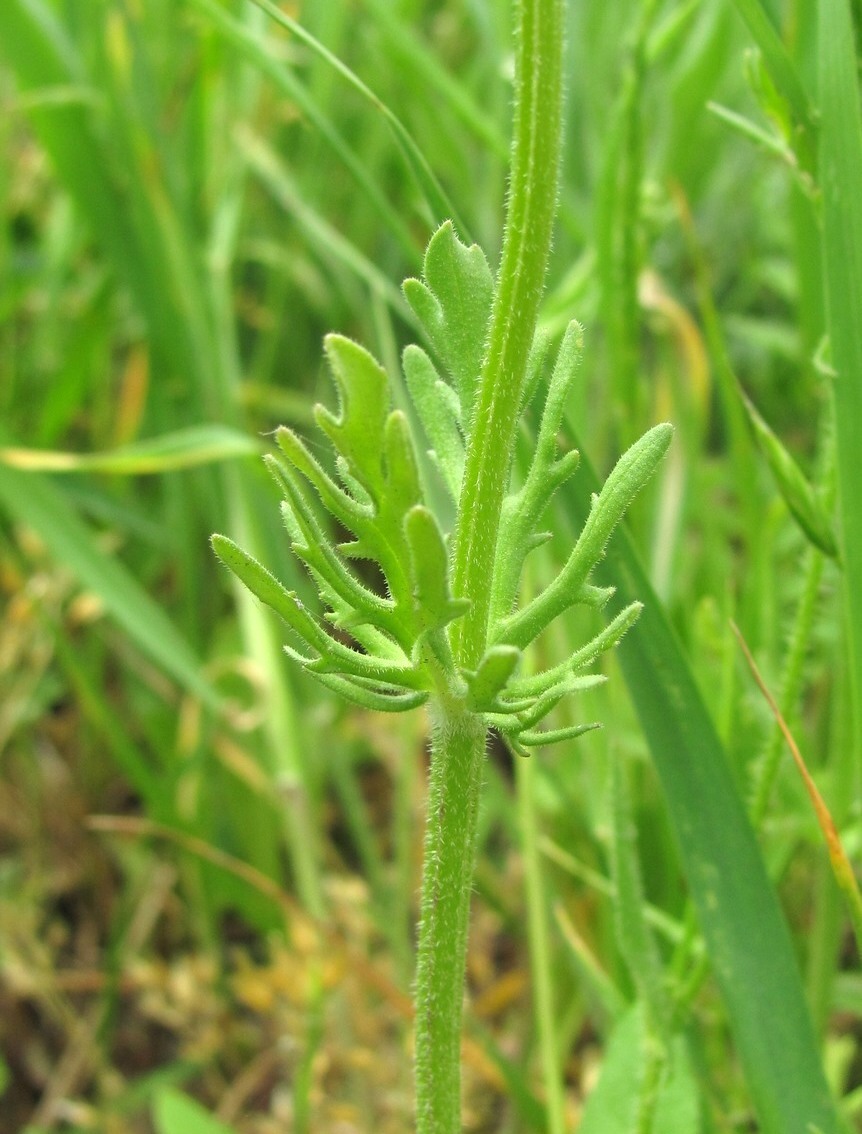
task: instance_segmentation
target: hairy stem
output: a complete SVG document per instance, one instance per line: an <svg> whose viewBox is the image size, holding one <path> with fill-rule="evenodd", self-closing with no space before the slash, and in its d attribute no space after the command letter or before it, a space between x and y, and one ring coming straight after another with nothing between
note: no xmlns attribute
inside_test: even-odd
<svg viewBox="0 0 862 1134"><path fill-rule="evenodd" d="M452 628L453 661L459 666L475 667L487 647L492 578L503 499L507 487L516 428L550 247L556 201L561 144L563 0L515 0L518 41L510 194L502 256L467 452L453 557L453 593L470 601L469 611ZM467 939L486 728L482 717L467 710L460 694L438 696L432 706L433 740L416 985L416 1062L417 1134L456 1134L460 1132L460 1040Z"/></svg>
<svg viewBox="0 0 862 1134"><path fill-rule="evenodd" d="M432 738L432 753L415 995L416 1005L416 1100L417 1134L458 1134L460 1130L460 1039L468 925L475 852L478 807L485 748L485 726L481 718L455 703L435 705Z"/></svg>
<svg viewBox="0 0 862 1134"><path fill-rule="evenodd" d="M472 602L469 611L452 629L456 659L464 665L475 666L486 647L492 579L502 503L508 484L511 460L529 353L531 349L550 248L557 194L561 144L562 100L563 0L516 0L518 46L510 191L502 255L466 460L454 550L453 593Z"/></svg>

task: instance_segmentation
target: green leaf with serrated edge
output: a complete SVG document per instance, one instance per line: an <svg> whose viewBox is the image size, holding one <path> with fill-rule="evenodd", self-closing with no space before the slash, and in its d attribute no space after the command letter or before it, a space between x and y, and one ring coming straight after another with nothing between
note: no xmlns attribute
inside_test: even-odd
<svg viewBox="0 0 862 1134"><path fill-rule="evenodd" d="M404 571L404 564L407 554L399 518L390 518L385 533L381 528L388 516L384 503L383 516L376 514L371 504L360 503L341 489L322 468L297 435L284 426L275 432L278 443L287 459L316 489L324 506L349 530L355 534L356 540L339 545L337 551L344 556L351 559L367 558L376 560L381 566L396 605L410 610L409 588Z"/></svg>
<svg viewBox="0 0 862 1134"><path fill-rule="evenodd" d="M837 558L838 548L831 519L816 491L807 479L793 458L759 413L748 397L740 390L741 396L758 445L769 466L783 500L811 543L830 557Z"/></svg>
<svg viewBox="0 0 862 1134"><path fill-rule="evenodd" d="M371 354L358 344L342 336L331 334L324 339L325 352L339 393L340 413L338 418L323 406L315 406L315 417L320 427L346 461L351 476L355 477L378 505L384 495L383 456L382 445L384 430L390 407L390 396L387 374Z"/></svg>
<svg viewBox="0 0 862 1134"><path fill-rule="evenodd" d="M505 688L521 657L521 651L514 647L498 646L490 649L483 657L475 673L465 675L469 691L468 698L470 707L475 711L492 710L499 707L498 694Z"/></svg>
<svg viewBox="0 0 862 1134"><path fill-rule="evenodd" d="M574 725L552 730L540 731L525 730L518 733L518 741L526 747L535 747L549 745L576 738L602 727L601 722L591 722L586 724Z"/></svg>
<svg viewBox="0 0 862 1134"><path fill-rule="evenodd" d="M493 278L483 251L476 245L466 246L457 238L451 221L446 221L433 235L426 250L423 268L424 283L408 279L403 286L405 297L422 324L435 351L451 376L461 404L462 420L466 428L470 420L481 366L486 332L493 295Z"/></svg>
<svg viewBox="0 0 862 1134"><path fill-rule="evenodd" d="M544 592L522 609L499 623L495 633L495 641L524 647L538 635L552 620L578 600L578 594L591 571L602 556L608 539L634 497L655 471L668 449L673 433L672 425L665 423L654 427L636 442L620 459L608 477L599 495L594 496L588 519L564 568Z"/></svg>
<svg viewBox="0 0 862 1134"><path fill-rule="evenodd" d="M433 514L425 506L417 505L408 512L405 521L405 532L410 551L411 569L415 610L422 629L426 631L440 628L464 613L469 605L466 601L453 598L449 588L448 576L449 570L448 557L442 533Z"/></svg>
<svg viewBox="0 0 862 1134"><path fill-rule="evenodd" d="M530 469L521 490L506 497L501 518L491 615L495 621L510 611L516 596L525 559L534 544L531 537L555 491L577 468L579 456L575 450L559 457L557 439L567 399L583 349L583 330L577 322L571 322L564 336L549 386Z"/></svg>
<svg viewBox="0 0 862 1134"><path fill-rule="evenodd" d="M433 363L424 350L415 345L409 345L402 355L402 366L409 393L436 458L450 496L457 502L460 492L464 461L464 442L459 430L458 413L447 394L458 397L439 377Z"/></svg>
<svg viewBox="0 0 862 1134"><path fill-rule="evenodd" d="M430 695L428 691L387 692L366 687L343 675L321 673L306 669L316 680L327 688L353 703L367 709L386 712L406 712L418 707L425 703Z"/></svg>

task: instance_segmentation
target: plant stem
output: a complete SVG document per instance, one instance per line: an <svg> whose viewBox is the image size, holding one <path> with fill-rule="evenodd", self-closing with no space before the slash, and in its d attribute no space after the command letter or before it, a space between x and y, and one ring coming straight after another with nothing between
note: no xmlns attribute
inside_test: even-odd
<svg viewBox="0 0 862 1134"><path fill-rule="evenodd" d="M506 491L528 359L532 344L549 253L557 197L561 144L562 102L563 0L516 0L517 58L510 194L501 260L484 359L471 426L458 516L453 563L453 591L472 602L467 614L452 627L456 661L471 667L479 661L486 645L491 597L491 587L502 501Z"/></svg>
<svg viewBox="0 0 862 1134"><path fill-rule="evenodd" d="M467 937L475 852L478 806L485 750L485 726L483 720L454 701L435 705L432 738L431 766L415 994L416 1008L416 1098L417 1134L457 1134L460 1130L460 1040Z"/></svg>
<svg viewBox="0 0 862 1134"><path fill-rule="evenodd" d="M471 602L467 615L452 626L454 662L461 667L475 665L486 650L494 564L502 503L507 486L524 383L549 253L556 202L561 145L563 24L563 0L516 0L517 60L509 206L488 339L470 431L453 558L453 591ZM432 704L432 752L416 984L416 1066L417 1134L457 1134L460 1130L460 1036L470 897L474 866L478 805L484 759L486 726L481 716L467 710L460 692L439 695Z"/></svg>

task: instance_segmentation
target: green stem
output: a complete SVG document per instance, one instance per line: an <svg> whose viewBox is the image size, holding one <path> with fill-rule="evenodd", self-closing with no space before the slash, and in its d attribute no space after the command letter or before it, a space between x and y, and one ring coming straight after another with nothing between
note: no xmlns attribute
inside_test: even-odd
<svg viewBox="0 0 862 1134"><path fill-rule="evenodd" d="M453 592L471 602L466 616L453 625L453 662L460 667L477 665L487 646L492 580L503 498L507 487L524 384L549 254L556 203L561 146L563 23L563 0L516 0L517 53L514 129L509 206L488 339L470 432L453 558ZM417 1134L457 1134L460 1130L460 1036L470 898L474 865L479 794L484 759L486 727L481 717L466 710L460 691L438 695L432 706L432 754L416 982L416 1066Z"/></svg>
<svg viewBox="0 0 862 1134"><path fill-rule="evenodd" d="M499 274L467 452L453 559L453 592L471 601L470 610L452 629L456 660L469 667L478 663L486 646L491 596L491 588L502 502L507 487L529 353L532 345L549 252L557 197L561 144L562 100L563 0L515 0L518 50L515 86L515 114L509 203Z"/></svg>
<svg viewBox="0 0 862 1134"><path fill-rule="evenodd" d="M416 1098L417 1134L458 1134L460 1130L460 1047L462 1007L470 901L474 866L478 808L485 749L485 725L481 718L454 701L435 704L433 714L432 751L415 995L416 1007Z"/></svg>

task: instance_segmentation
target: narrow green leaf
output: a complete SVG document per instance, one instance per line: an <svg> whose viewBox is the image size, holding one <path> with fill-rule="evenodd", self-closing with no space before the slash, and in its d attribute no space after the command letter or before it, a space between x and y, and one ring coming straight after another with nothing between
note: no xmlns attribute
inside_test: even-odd
<svg viewBox="0 0 862 1134"><path fill-rule="evenodd" d="M862 120L860 114L854 25L848 0L820 0L818 44L821 122L820 181L823 197L823 263L827 297L827 319L835 377L833 387L836 427L838 486L845 601L855 726L854 748L857 768L862 750L862 508L860 504L859 445L862 434L862 325L860 321L860 298L862 291Z"/></svg>
<svg viewBox="0 0 862 1134"><path fill-rule="evenodd" d="M389 416L386 422L383 441L386 479L386 511L396 518L404 517L413 506L420 503L422 494L412 437L406 416L399 410L395 410Z"/></svg>
<svg viewBox="0 0 862 1134"><path fill-rule="evenodd" d="M826 511L822 501L793 458L759 413L748 397L740 390L745 408L759 447L769 466L783 500L805 534L814 546L833 558L837 557L838 549L831 518Z"/></svg>
<svg viewBox="0 0 862 1134"><path fill-rule="evenodd" d="M611 872L616 891L614 918L619 948L645 1009L650 1031L667 1043L670 1007L655 939L644 917L644 896L637 850L637 838L625 770L620 759L614 759L611 770L611 815L612 819Z"/></svg>
<svg viewBox="0 0 862 1134"><path fill-rule="evenodd" d="M601 722L592 722L588 723L562 727L558 729L540 731L526 730L517 733L517 738L520 743L528 747L549 745L578 738L587 733L603 727Z"/></svg>
<svg viewBox="0 0 862 1134"><path fill-rule="evenodd" d="M722 747L676 635L666 618L625 530L618 529L610 542L600 573L617 587L622 600L638 598L645 602L641 617L619 646L619 658L660 779L689 885L763 1134L807 1134L812 1123L828 1134L836 1134L841 1128L823 1073L791 938ZM582 460L581 471L565 488L566 509L556 512L563 525L585 519L590 508L590 489L598 485L587 460Z"/></svg>
<svg viewBox="0 0 862 1134"><path fill-rule="evenodd" d="M369 687L350 677L340 674L318 672L312 669L306 671L325 687L358 706L376 711L391 712L406 712L425 704L430 695L428 691L403 691L393 687L391 692L378 688Z"/></svg>
<svg viewBox="0 0 862 1134"><path fill-rule="evenodd" d="M446 486L453 501L457 501L460 492L464 461L464 444L458 423L460 414L446 394L454 392L439 377L432 361L421 347L411 344L405 349L402 359L403 371L410 396L435 455Z"/></svg>
<svg viewBox="0 0 862 1134"><path fill-rule="evenodd" d="M367 519L372 515L370 507L360 504L346 493L325 471L297 434L287 427L281 426L276 432L276 441L285 456L296 469L304 475L309 482L317 491L325 508L350 530L355 532L357 522Z"/></svg>
<svg viewBox="0 0 862 1134"><path fill-rule="evenodd" d="M435 517L425 506L417 505L408 512L405 521L405 531L410 553L415 609L423 630L439 629L464 613L468 605L464 600L453 598L449 586L449 565L445 542Z"/></svg>
<svg viewBox="0 0 862 1134"><path fill-rule="evenodd" d="M505 688L521 657L521 651L514 647L506 646L496 646L489 649L482 659L476 672L467 676L471 708L478 712L491 711L499 708L498 696Z"/></svg>
<svg viewBox="0 0 862 1134"><path fill-rule="evenodd" d="M770 77L777 90L786 100L790 107L799 129L805 132L808 144L812 145L815 132L815 115L792 59L762 4L762 0L734 0L734 4L761 52Z"/></svg>
<svg viewBox="0 0 862 1134"><path fill-rule="evenodd" d="M211 20L228 42L238 49L290 99L295 102L314 129L326 142L338 158L351 173L357 184L398 241L403 252L412 260L417 258L418 252L415 239L407 226L379 188L374 176L308 90L295 76L290 66L276 56L276 50L239 20L233 18L225 8L214 0L190 0Z"/></svg>
<svg viewBox="0 0 862 1134"><path fill-rule="evenodd" d="M229 427L213 424L194 426L161 436L139 441L108 452L78 454L67 452L44 451L14 447L0 448L0 463L26 471L63 472L99 472L123 476L157 474L260 453L260 444L249 436Z"/></svg>
<svg viewBox="0 0 862 1134"><path fill-rule="evenodd" d="M420 675L408 665L358 652L329 635L317 621L304 607L296 594L288 591L269 571L227 537L218 534L211 536L211 543L217 556L259 600L279 614L303 642L320 655L316 658L305 658L288 648L288 652L306 668L316 673L338 673L411 688L419 688Z"/></svg>
<svg viewBox="0 0 862 1134"><path fill-rule="evenodd" d="M325 338L325 352L339 392L340 416L336 416L323 406L315 407L315 417L320 427L347 462L350 474L358 480L379 506L383 496L383 443L384 429L390 406L390 395L386 373L370 353L358 344L340 335L330 334Z"/></svg>
<svg viewBox="0 0 862 1134"><path fill-rule="evenodd" d="M370 103L374 110L382 114L406 160L420 190L423 194L430 215L436 217L457 217L457 212L412 136L400 120L384 102L352 71L299 23L269 0L252 0L276 22L289 30L339 74ZM461 223L461 231L468 231Z"/></svg>

